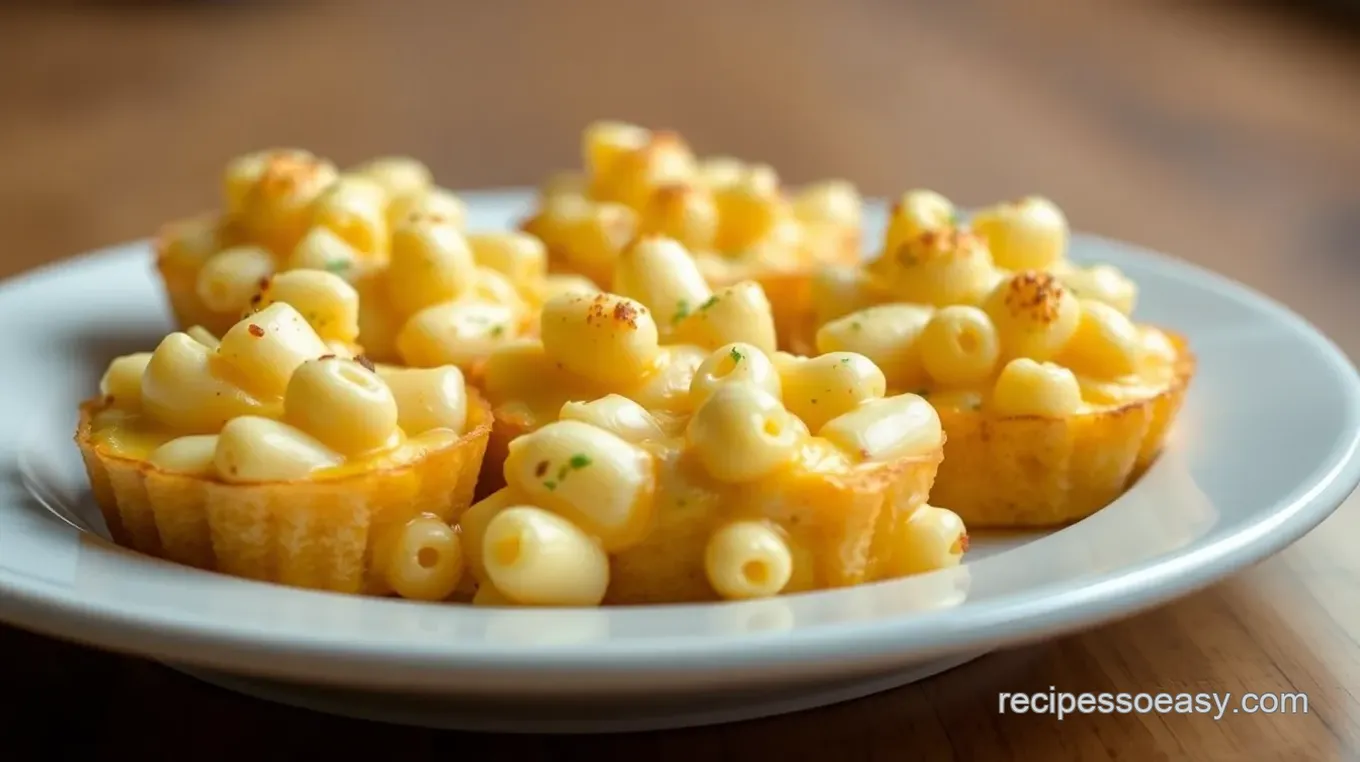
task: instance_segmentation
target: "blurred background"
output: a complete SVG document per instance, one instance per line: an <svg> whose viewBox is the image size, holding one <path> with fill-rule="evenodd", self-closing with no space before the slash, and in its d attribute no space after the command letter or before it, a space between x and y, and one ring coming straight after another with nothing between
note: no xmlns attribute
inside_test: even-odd
<svg viewBox="0 0 1360 762"><path fill-rule="evenodd" d="M1360 280L1360 44L1355 1L1253 3L1165 0L377 0L369 2L120 1L0 0L0 277L113 242L149 236L162 222L214 206L223 162L241 152L278 145L303 146L346 165L376 154L411 154L431 165L442 185L456 189L532 184L550 170L577 166L580 130L591 120L610 117L680 131L699 150L773 163L790 184L839 175L874 197L929 186L968 206L1037 191L1058 201L1076 228L1131 241L1207 265L1287 302L1360 357L1355 300ZM1004 749L1036 744L1069 754L1076 731L1016 717L978 731L991 711L968 677L1024 671L1039 691L1055 682L1079 686L1103 664L1109 680L1127 690L1151 689L1171 675L1192 685L1266 688L1283 674L1358 679L1354 630L1338 629L1313 601L1354 595L1349 559L1360 513L1355 500L1298 547L1212 592L1096 633L981 662L973 671L854 705L765 725L808 749L842 750L850 743L938 743ZM251 706L258 727L280 731L303 714L244 702L162 670L0 628L3 681L21 691L69 687L61 708L103 718L51 731L68 741L108 739L124 748L169 749L142 728L137 708L218 734L215 717ZM1199 734L1187 720L1111 720L1115 740L1082 735L1083 743L1135 750L1360 748L1353 698L1314 715ZM691 738L722 739L719 748L765 750L758 737L717 729ZM618 742L632 757L667 758L659 741ZM312 717L297 752L335 726ZM1134 668L1114 655L1147 644ZM254 749L249 732L232 748Z"/></svg>

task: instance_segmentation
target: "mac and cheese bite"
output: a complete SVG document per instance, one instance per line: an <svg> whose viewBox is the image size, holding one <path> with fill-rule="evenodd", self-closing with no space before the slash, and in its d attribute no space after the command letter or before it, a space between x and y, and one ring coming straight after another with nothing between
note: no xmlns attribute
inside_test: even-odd
<svg viewBox="0 0 1360 762"><path fill-rule="evenodd" d="M695 260L676 239L650 234L634 241L620 257L614 294L583 286L569 287L547 299L540 311L536 336L509 343L493 351L482 368L481 383L493 408L496 424L490 442L479 495L502 486L500 467L511 440L556 420L565 404L617 394L664 418L690 415L695 406L690 383L706 357L716 348L741 341L770 354L776 350L774 309L759 283L745 280L713 290L698 272Z"/></svg>
<svg viewBox="0 0 1360 762"><path fill-rule="evenodd" d="M1137 287L1112 266L1078 267L1065 259L1069 233L1065 216L1050 200L1032 197L982 210L966 223L947 199L927 190L906 193L892 209L881 257L863 266L822 272L812 285L815 306L797 343L821 352L860 352L884 372L889 391L913 390L928 397L938 411L948 439L932 499L958 513L972 528L1057 525L1083 518L1116 499L1159 452L1195 370L1194 357L1182 336L1130 319Z"/></svg>
<svg viewBox="0 0 1360 762"><path fill-rule="evenodd" d="M116 542L132 549L196 567L262 581L349 593L392 594L419 600L443 600L453 594L464 574L463 548L452 524L470 504L491 426L491 410L457 367L393 368L334 352L327 341L351 339L356 330L353 300L340 289L326 291L300 271L277 276L276 288L218 339L203 329L169 334L153 351L119 358L110 363L97 396L82 404L76 437L98 505ZM297 297L296 303L280 299L286 290Z"/></svg>
<svg viewBox="0 0 1360 762"><path fill-rule="evenodd" d="M954 513L925 504L942 454L944 435L936 411L918 394L885 395L885 376L863 356L846 353L813 358L768 353L751 343L732 342L704 354L686 389L684 403L657 411L617 393L563 403L554 420L509 441L503 467L504 486L469 509L458 522L470 571L479 584L474 605L568 606L749 599L856 584L957 565L968 543L963 521Z"/></svg>
<svg viewBox="0 0 1360 762"><path fill-rule="evenodd" d="M794 320L807 307L807 271L826 263L853 263L859 260L862 203L855 186L843 180L828 180L791 191L784 189L774 168L726 157L698 158L683 138L676 133L603 120L586 127L582 139L583 171L557 175L542 183L538 209L522 226L548 244L552 270L581 274L607 289L614 283L621 255L638 236L658 235L673 239L693 253L703 277L716 289L749 279L760 283L775 304L778 324Z"/></svg>
<svg viewBox="0 0 1360 762"><path fill-rule="evenodd" d="M467 233L463 228L467 210L459 197L436 185L428 168L410 157L382 157L342 171L329 161L298 149L277 149L241 156L229 163L224 173L222 210L165 226L157 240L157 266L180 327L199 326L218 336L234 326L272 279L302 271L330 272L350 284L357 295L359 333L343 340L377 361L416 367L456 366L474 374L492 348L525 334L536 325L534 312L562 278L547 275L547 250L540 240L519 231Z"/></svg>

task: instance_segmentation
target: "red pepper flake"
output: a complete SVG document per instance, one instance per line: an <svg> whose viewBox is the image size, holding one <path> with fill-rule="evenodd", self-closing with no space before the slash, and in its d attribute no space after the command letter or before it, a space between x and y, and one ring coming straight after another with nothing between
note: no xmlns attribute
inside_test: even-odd
<svg viewBox="0 0 1360 762"><path fill-rule="evenodd" d="M253 323L248 325L248 331L252 337L260 338L265 335L265 330L259 325Z"/></svg>
<svg viewBox="0 0 1360 762"><path fill-rule="evenodd" d="M322 361L335 359L338 357L334 354L326 354L319 357L318 359Z"/></svg>
<svg viewBox="0 0 1360 762"><path fill-rule="evenodd" d="M272 279L269 275L265 277L261 278L258 284L260 291L264 291L269 289L272 283Z"/></svg>
<svg viewBox="0 0 1360 762"><path fill-rule="evenodd" d="M354 361L371 372L375 372L376 370L375 364L365 355L361 354L354 358Z"/></svg>
<svg viewBox="0 0 1360 762"><path fill-rule="evenodd" d="M535 477L542 478L550 466L549 462L545 460L538 463L535 468Z"/></svg>

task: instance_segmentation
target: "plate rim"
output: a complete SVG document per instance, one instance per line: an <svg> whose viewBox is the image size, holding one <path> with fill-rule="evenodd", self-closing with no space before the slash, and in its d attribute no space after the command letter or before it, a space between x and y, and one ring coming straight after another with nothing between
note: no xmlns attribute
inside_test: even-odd
<svg viewBox="0 0 1360 762"><path fill-rule="evenodd" d="M887 620L818 625L796 631L694 639L687 643L657 639L623 645L617 642L578 649L493 647L480 643L468 650L414 646L397 650L353 641L285 640L263 643L246 630L220 629L148 612L126 613L107 603L97 607L48 582L23 578L21 585L0 569L0 617L21 627L92 646L242 673L352 684L352 679L332 680L328 669L338 660L346 661L350 673L373 670L370 685L415 688L407 672L428 671L430 679L415 682L434 686L446 674L554 671L578 674L639 669L670 673L735 666L776 672L853 653L858 660L898 657L923 658L950 652L987 649L1067 632L1145 610L1209 585L1292 544L1327 518L1360 485L1360 429L1355 429L1348 442L1329 454L1312 486L1299 484L1292 500L1282 500L1225 536L1207 544L1201 539L1168 557L1156 557L1081 580L1055 581L998 599L965 614L955 610ZM1347 420L1360 420L1360 375L1346 353L1309 321L1272 298L1217 272L1132 243L1074 231L1071 240L1124 251L1163 269L1192 273L1204 286L1264 313L1273 321L1289 325L1293 337L1307 341L1346 389ZM104 247L20 273L0 283L0 297L69 268L106 258L130 257L146 248L146 240ZM528 189L497 189L460 193L471 203L521 203L529 197ZM920 629L919 618L940 626L930 645L904 642L904 635ZM836 595L844 591L825 591L811 595ZM393 602L397 605L420 606L428 604ZM699 608L739 604L703 604ZM774 638L782 648L768 648ZM380 670L394 670L385 679Z"/></svg>

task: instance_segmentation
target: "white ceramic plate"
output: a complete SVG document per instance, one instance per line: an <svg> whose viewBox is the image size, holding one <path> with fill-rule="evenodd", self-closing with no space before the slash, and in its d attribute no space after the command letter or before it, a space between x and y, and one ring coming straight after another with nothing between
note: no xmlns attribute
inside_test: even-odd
<svg viewBox="0 0 1360 762"><path fill-rule="evenodd" d="M307 592L192 570L117 549L107 541L71 439L76 401L90 394L109 358L151 348L170 326L144 244L121 245L0 285L0 356L6 360L6 394L0 397L0 457L12 469L0 492L0 617L14 624L93 645L165 660L227 687L322 710L417 724L506 730L607 731L706 723L783 712L858 696L932 674L988 650L1087 627L1182 595L1288 546L1328 515L1360 481L1360 387L1355 370L1339 350L1296 315L1243 287L1180 262L1089 236L1075 237L1074 258L1114 263L1141 284L1139 318L1177 328L1190 337L1200 368L1165 454L1128 494L1090 519L1057 532L979 538L964 567L893 582L751 603L600 610L493 610ZM502 227L526 212L531 200L524 192L468 194L474 228ZM879 207L869 221L875 232L883 222Z"/></svg>

